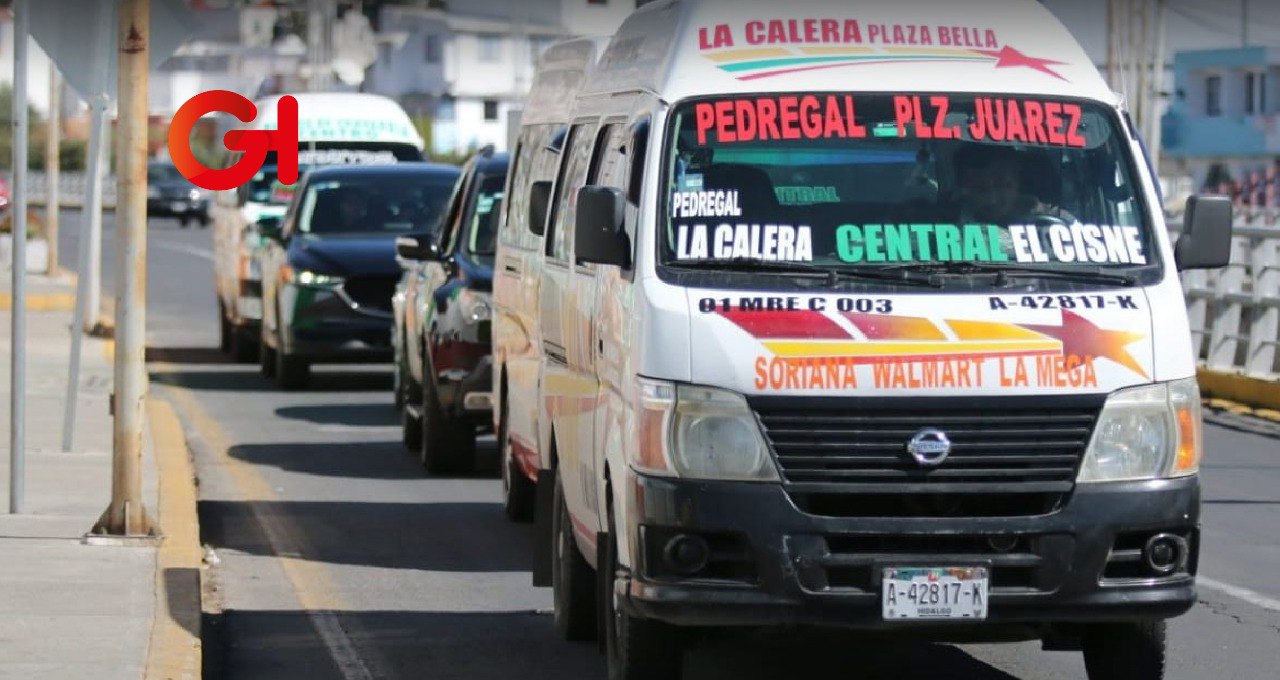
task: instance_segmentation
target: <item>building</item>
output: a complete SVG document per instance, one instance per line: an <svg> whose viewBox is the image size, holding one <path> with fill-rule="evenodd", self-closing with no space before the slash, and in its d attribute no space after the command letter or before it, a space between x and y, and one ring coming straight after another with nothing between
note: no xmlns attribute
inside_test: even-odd
<svg viewBox="0 0 1280 680"><path fill-rule="evenodd" d="M1242 205L1276 207L1276 172L1280 167L1280 71L1280 47L1247 47L1229 49L1184 51L1176 54L1174 60L1174 97L1163 123L1165 156L1177 163L1192 177L1197 188L1227 192L1236 196Z"/></svg>
<svg viewBox="0 0 1280 680"><path fill-rule="evenodd" d="M636 6L635 0L525 0L517 4L507 0L469 0L457 3L432 2L382 5L378 18L380 55L369 71L364 89L396 98L412 116L430 121L430 150L437 154L456 154L488 144L505 151L512 132L517 127L521 103L531 83L537 56L551 43L569 36L612 33Z"/></svg>

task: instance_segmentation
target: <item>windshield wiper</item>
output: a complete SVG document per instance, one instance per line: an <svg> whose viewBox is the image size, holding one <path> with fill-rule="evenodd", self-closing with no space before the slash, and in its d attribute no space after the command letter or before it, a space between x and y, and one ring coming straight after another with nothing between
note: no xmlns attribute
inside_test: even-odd
<svg viewBox="0 0 1280 680"><path fill-rule="evenodd" d="M908 271L892 272L859 268L832 268L797 262L782 262L749 257L737 257L728 259L704 258L672 261L665 264L672 267L696 269L716 269L728 271L755 272L798 276L806 278L825 279L827 286L833 286L842 279L857 279L881 281L904 285L920 285L937 287L941 285L929 279L913 276Z"/></svg>
<svg viewBox="0 0 1280 680"><path fill-rule="evenodd" d="M1084 270L1071 270L1019 265L1007 265L951 261L946 262L893 265L883 268L888 271L915 272L956 275L991 274L996 275L996 285L1004 285L1008 276L1035 276L1070 280L1087 281L1127 286L1133 285L1135 279L1129 275L1107 273L1096 269Z"/></svg>

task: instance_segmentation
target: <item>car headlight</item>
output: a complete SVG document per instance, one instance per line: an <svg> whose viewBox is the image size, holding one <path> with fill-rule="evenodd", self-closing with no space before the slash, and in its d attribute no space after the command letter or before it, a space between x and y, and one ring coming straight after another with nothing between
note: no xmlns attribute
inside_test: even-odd
<svg viewBox="0 0 1280 680"><path fill-rule="evenodd" d="M462 319L468 323L477 323L490 320L492 315L492 309L489 294L466 289L462 289L458 296L457 301Z"/></svg>
<svg viewBox="0 0 1280 680"><path fill-rule="evenodd" d="M307 270L297 270L287 265L281 269L281 278L287 282L303 286L329 287L343 283L343 277L318 273Z"/></svg>
<svg viewBox="0 0 1280 680"><path fill-rule="evenodd" d="M202 195L199 189L193 188L188 192L188 198L192 201L199 201Z"/></svg>
<svg viewBox="0 0 1280 680"><path fill-rule="evenodd" d="M638 378L636 397L639 403L641 439L632 467L643 473L684 478L745 481L778 481L779 477L756 418L742 395L721 389L668 383Z"/></svg>
<svg viewBox="0 0 1280 680"><path fill-rule="evenodd" d="M161 192L159 188L154 186L147 186L147 198L152 199L157 199L161 197Z"/></svg>
<svg viewBox="0 0 1280 680"><path fill-rule="evenodd" d="M1192 475L1198 473L1202 452L1200 396L1195 378L1120 390L1109 396L1098 419L1077 480L1081 483L1149 479Z"/></svg>

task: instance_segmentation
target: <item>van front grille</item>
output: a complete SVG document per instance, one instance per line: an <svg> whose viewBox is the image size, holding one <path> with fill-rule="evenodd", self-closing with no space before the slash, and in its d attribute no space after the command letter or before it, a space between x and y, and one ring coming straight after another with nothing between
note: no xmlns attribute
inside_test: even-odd
<svg viewBox="0 0 1280 680"><path fill-rule="evenodd" d="M755 397L750 400L771 443L788 491L801 508L813 514L844 516L1007 516L1044 514L1057 508L1070 493L1104 396L981 398L831 399ZM944 431L951 443L950 454L937 467L920 466L907 451L908 440L926 427Z"/></svg>

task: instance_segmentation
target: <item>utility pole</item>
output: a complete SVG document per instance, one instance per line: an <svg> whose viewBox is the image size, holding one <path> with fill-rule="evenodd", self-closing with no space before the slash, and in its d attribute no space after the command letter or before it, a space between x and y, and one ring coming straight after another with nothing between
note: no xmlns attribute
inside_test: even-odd
<svg viewBox="0 0 1280 680"><path fill-rule="evenodd" d="M150 26L150 0L121 0L119 7L117 80L119 129L117 160L116 257L116 339L113 405L113 466L111 503L91 533L138 537L155 534L142 499L142 437L147 381L145 370L146 191L148 112L148 66Z"/></svg>
<svg viewBox="0 0 1280 680"><path fill-rule="evenodd" d="M49 112L47 118L48 127L45 146L46 200L45 235L48 251L47 274L55 274L59 268L59 253L58 248L60 203L59 199L60 145L60 114L62 82L56 65L50 58L49 71Z"/></svg>
<svg viewBox="0 0 1280 680"><path fill-rule="evenodd" d="M11 376L9 513L16 514L23 513L25 502L25 416L26 303L25 299L28 141L27 82L29 21L28 0L14 0L14 64L12 110L13 131L12 153L13 181L11 234L13 242L11 338Z"/></svg>

